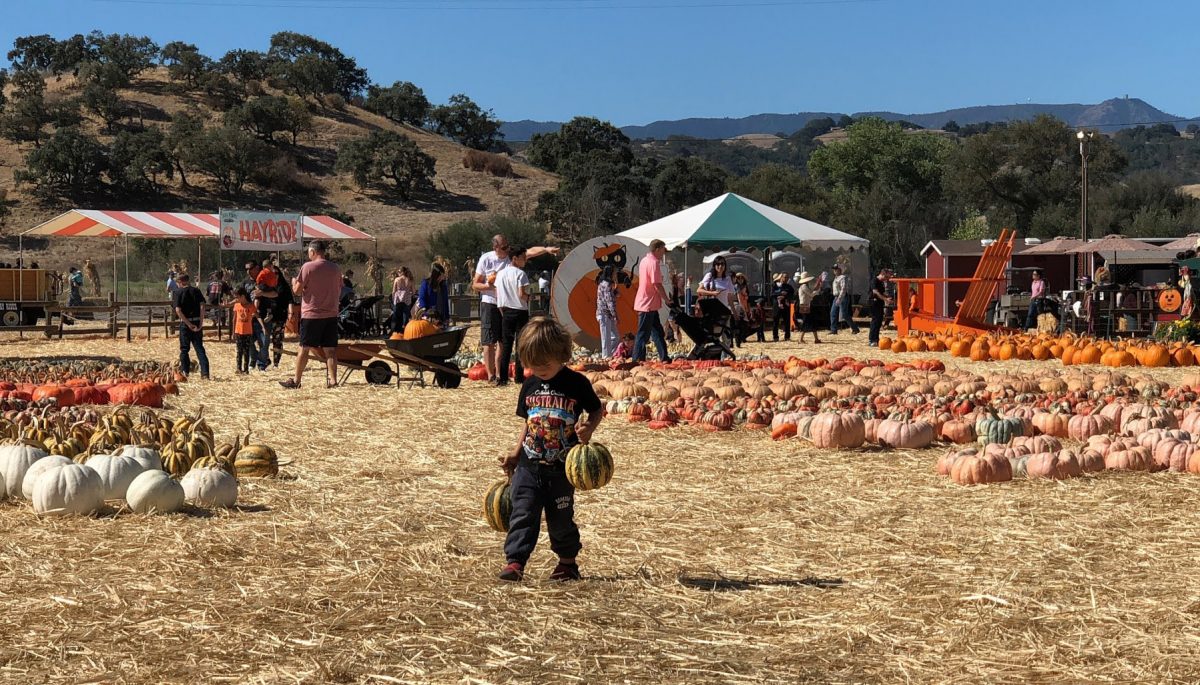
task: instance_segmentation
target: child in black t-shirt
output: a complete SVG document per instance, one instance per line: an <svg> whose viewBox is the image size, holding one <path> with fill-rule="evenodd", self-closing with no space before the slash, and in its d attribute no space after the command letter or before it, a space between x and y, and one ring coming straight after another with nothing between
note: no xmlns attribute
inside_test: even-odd
<svg viewBox="0 0 1200 685"><path fill-rule="evenodd" d="M583 375L564 366L571 359L572 345L570 336L562 326L552 319L540 317L528 321L517 338L516 351L526 369L532 374L521 387L516 413L525 423L519 442L512 452L500 459L502 468L510 477L512 508L505 548L507 564L499 576L503 580L518 581L523 578L525 565L536 544L544 509L552 549L560 558L549 578L553 580L578 580L580 576L575 557L581 548L579 531L573 519L574 488L566 478L564 464L568 451L577 444L588 442L603 416L601 403L590 383Z"/></svg>

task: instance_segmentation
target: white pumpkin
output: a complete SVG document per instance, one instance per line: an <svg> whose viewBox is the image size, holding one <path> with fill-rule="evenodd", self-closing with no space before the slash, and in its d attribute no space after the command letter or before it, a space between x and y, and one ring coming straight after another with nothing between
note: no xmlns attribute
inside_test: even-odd
<svg viewBox="0 0 1200 685"><path fill-rule="evenodd" d="M27 470L23 479L21 488L23 497L27 499L32 499L34 489L37 481L40 476L49 470L62 467L74 463L70 458L60 455L48 455L48 456L38 460L31 465Z"/></svg>
<svg viewBox="0 0 1200 685"><path fill-rule="evenodd" d="M73 464L51 469L43 473L38 479L33 492L33 506L36 513L51 516L80 515L90 515L103 505L103 485L99 474L87 465Z"/></svg>
<svg viewBox="0 0 1200 685"><path fill-rule="evenodd" d="M3 477L9 497L21 497L21 490L25 473L34 462L49 455L44 451L24 444L18 445L8 445L0 447L0 473Z"/></svg>
<svg viewBox="0 0 1200 685"><path fill-rule="evenodd" d="M104 486L104 500L120 500L125 498L129 484L141 473L146 470L140 462L129 456L105 455L94 455L85 463L98 473Z"/></svg>
<svg viewBox="0 0 1200 685"><path fill-rule="evenodd" d="M161 453L155 448L133 445L124 445L116 454L123 456L130 457L142 464L144 470L162 470Z"/></svg>
<svg viewBox="0 0 1200 685"><path fill-rule="evenodd" d="M162 470L146 470L139 474L129 485L126 495L126 500L133 511L139 513L171 513L177 511L185 502L185 493L183 487Z"/></svg>
<svg viewBox="0 0 1200 685"><path fill-rule="evenodd" d="M220 468L204 467L190 469L180 482L187 500L201 506L209 506L232 507L236 503L238 492L238 487L236 478Z"/></svg>

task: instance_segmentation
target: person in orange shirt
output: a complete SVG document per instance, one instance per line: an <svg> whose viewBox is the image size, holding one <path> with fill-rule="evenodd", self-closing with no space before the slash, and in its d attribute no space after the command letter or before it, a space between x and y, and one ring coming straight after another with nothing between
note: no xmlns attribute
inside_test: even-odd
<svg viewBox="0 0 1200 685"><path fill-rule="evenodd" d="M247 290L243 287L239 287L234 292L235 301L232 305L237 355L237 374L248 374L255 352L254 321L257 315L257 308L250 300Z"/></svg>

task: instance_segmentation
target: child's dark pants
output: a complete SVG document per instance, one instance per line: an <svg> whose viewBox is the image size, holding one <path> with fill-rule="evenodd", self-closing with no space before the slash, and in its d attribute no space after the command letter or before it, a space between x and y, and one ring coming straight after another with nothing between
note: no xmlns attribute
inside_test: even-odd
<svg viewBox="0 0 1200 685"><path fill-rule="evenodd" d="M255 337L253 334L236 334L237 363L237 371L242 372L248 372L252 364L251 360L254 355Z"/></svg>
<svg viewBox="0 0 1200 685"><path fill-rule="evenodd" d="M506 558L510 562L526 563L534 549L539 535L542 514L544 510L552 550L561 558L574 558L581 549L579 530L573 519L574 488L566 478L563 464L545 465L522 457L511 479L512 512L505 547Z"/></svg>

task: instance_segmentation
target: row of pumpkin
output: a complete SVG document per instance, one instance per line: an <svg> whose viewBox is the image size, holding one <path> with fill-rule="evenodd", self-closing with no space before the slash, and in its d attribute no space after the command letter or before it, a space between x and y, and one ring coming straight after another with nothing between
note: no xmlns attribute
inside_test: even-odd
<svg viewBox="0 0 1200 685"><path fill-rule="evenodd" d="M133 409L126 407L104 410L94 407L75 406L62 408L49 405L5 412L0 419L0 440L23 444L82 463L97 455L112 454L126 445L138 445L158 450L165 470L173 476L181 477L194 467L219 467L236 476L266 477L278 475L279 461L276 452L268 445L251 443L251 433L235 436L232 442L218 441L201 408L197 414L170 418L152 409Z"/></svg>
<svg viewBox="0 0 1200 685"><path fill-rule="evenodd" d="M1064 479L1107 470L1145 472L1167 471L1200 474L1200 446L1193 434L1183 430L1158 428L1139 433L1135 436L1117 437L1106 435L1093 435L1079 449L1065 449L1055 438L1053 443L1036 444L1017 441L1006 445L994 444L982 448L970 447L951 449L937 461L936 471L941 475L950 477L956 483L966 485L1004 482L1022 477L1033 478Z"/></svg>
<svg viewBox="0 0 1200 685"><path fill-rule="evenodd" d="M1200 362L1200 347L1183 342L1168 343L1151 340L1132 340L1112 341L1071 334L1057 336L1045 333L1037 334L1020 333L1005 335L937 334L912 332L908 336L896 339L884 337L879 340L879 350L898 353L950 352L951 356L982 362L1015 360L1059 361L1064 365L1099 365L1111 367L1190 367Z"/></svg>
<svg viewBox="0 0 1200 685"><path fill-rule="evenodd" d="M0 498L29 499L35 512L46 516L91 515L108 502L127 507L136 513L169 513L179 510L187 500L199 506L233 507L238 497L238 481L230 472L217 467L193 468L179 481L164 470L158 450L132 445L123 446L116 454L91 456L85 463L77 463L65 456L49 454L43 450L27 444L0 446Z"/></svg>
<svg viewBox="0 0 1200 685"><path fill-rule="evenodd" d="M125 405L161 408L166 395L179 393L178 385L174 382L163 383L148 381L107 381L94 384L86 379L76 379L61 383L49 383L37 384L0 381L0 401L7 401L5 406L11 406L15 403L52 403L60 408L81 405Z"/></svg>

